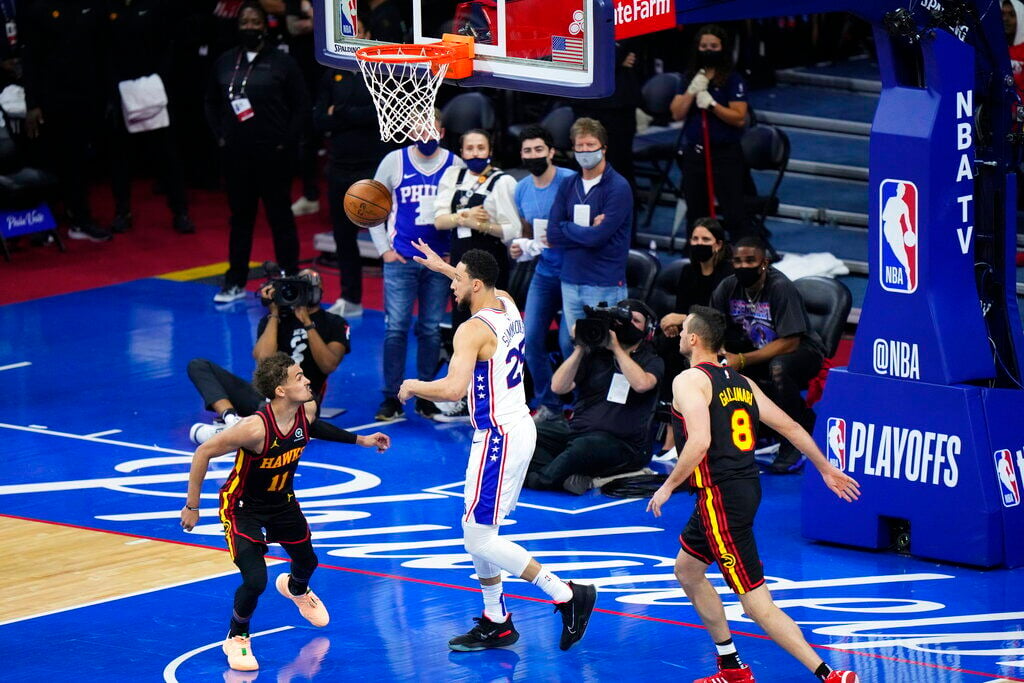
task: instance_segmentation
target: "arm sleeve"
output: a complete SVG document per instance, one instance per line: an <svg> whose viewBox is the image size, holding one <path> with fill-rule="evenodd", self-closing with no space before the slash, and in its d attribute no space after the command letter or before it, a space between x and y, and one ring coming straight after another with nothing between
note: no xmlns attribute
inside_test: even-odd
<svg viewBox="0 0 1024 683"><path fill-rule="evenodd" d="M395 187L401 182L401 160L402 150L396 150L387 154L378 166L374 179L385 185L393 192ZM369 228L372 241L380 256L393 248L387 232L387 222Z"/></svg>
<svg viewBox="0 0 1024 683"><path fill-rule="evenodd" d="M561 227L567 241L586 247L593 247L601 245L608 241L622 226L624 222L632 220L633 207L632 194L626 182L619 177L614 179L614 183L609 183L599 214L603 213L605 217L601 224L597 226L581 226L570 221L565 221Z"/></svg>
<svg viewBox="0 0 1024 683"><path fill-rule="evenodd" d="M506 245L522 235L522 226L515 199L517 187L516 181L511 176L504 174L496 182L492 192L487 199L487 211L496 217L496 222L501 225L502 233L502 240Z"/></svg>
<svg viewBox="0 0 1024 683"><path fill-rule="evenodd" d="M353 433L338 427L321 419L316 419L310 426L310 435L315 438L319 439L347 444L355 444L357 439L357 435Z"/></svg>
<svg viewBox="0 0 1024 683"><path fill-rule="evenodd" d="M453 213L451 207L456 187L457 180L460 169L453 166L445 170L439 182L434 202L434 215L435 219L444 215Z"/></svg>

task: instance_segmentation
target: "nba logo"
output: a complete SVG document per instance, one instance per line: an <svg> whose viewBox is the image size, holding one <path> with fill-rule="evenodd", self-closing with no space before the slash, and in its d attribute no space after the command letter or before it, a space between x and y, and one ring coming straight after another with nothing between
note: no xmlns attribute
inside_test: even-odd
<svg viewBox="0 0 1024 683"><path fill-rule="evenodd" d="M839 418L829 418L827 422L827 428L826 435L828 455L829 462L841 471L845 471L846 459L846 423L845 419Z"/></svg>
<svg viewBox="0 0 1024 683"><path fill-rule="evenodd" d="M356 19L356 10L357 0L341 0L338 4L339 19L341 26L341 35L348 37L354 37L356 33L355 29Z"/></svg>
<svg viewBox="0 0 1024 683"><path fill-rule="evenodd" d="M1021 496L1015 468L1010 450L1004 449L994 452L997 477L999 482L1002 502L1005 507L1014 507L1020 504Z"/></svg>
<svg viewBox="0 0 1024 683"><path fill-rule="evenodd" d="M879 275L882 288L887 291L908 294L915 292L918 284L918 257L917 248L919 241L918 206L918 190L915 184L909 181L886 179L880 185Z"/></svg>

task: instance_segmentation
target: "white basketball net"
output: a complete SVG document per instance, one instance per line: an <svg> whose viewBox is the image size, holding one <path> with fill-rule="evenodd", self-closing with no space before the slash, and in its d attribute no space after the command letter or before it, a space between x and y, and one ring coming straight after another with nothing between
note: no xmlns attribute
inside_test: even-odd
<svg viewBox="0 0 1024 683"><path fill-rule="evenodd" d="M356 54L366 84L372 95L379 120L382 140L400 143L431 139L441 139L435 124L434 112L436 96L447 71L448 61L435 61L439 51L419 46L387 46L383 59L374 59L372 50L368 59L364 54ZM380 51L386 48L373 48Z"/></svg>

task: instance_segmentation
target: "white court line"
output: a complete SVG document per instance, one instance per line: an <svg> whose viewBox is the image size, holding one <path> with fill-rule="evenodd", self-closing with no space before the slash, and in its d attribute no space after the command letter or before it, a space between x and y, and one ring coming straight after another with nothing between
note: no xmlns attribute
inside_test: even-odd
<svg viewBox="0 0 1024 683"><path fill-rule="evenodd" d="M93 438L115 434L123 432L121 429L112 429L108 430L85 435L88 438Z"/></svg>
<svg viewBox="0 0 1024 683"><path fill-rule="evenodd" d="M346 427L347 431L359 431L359 430L396 424L408 420L404 417L400 417L389 421L378 421L352 427Z"/></svg>
<svg viewBox="0 0 1024 683"><path fill-rule="evenodd" d="M0 366L0 371L2 371L24 367L31 366L33 363L25 361L26 362L20 362L3 366Z"/></svg>
<svg viewBox="0 0 1024 683"><path fill-rule="evenodd" d="M577 509L560 508L524 502L520 499L515 506L565 514L576 515L591 512L596 510L618 506L645 500L638 498L628 498ZM460 498L464 495L461 489L464 485L465 481L460 481L424 489L425 492ZM454 487L461 487L458 491L448 490Z"/></svg>
<svg viewBox="0 0 1024 683"><path fill-rule="evenodd" d="M184 653L170 662L165 668L163 674L163 680L167 683L179 683L175 673L180 665L195 655L205 651L220 647L224 641L219 640L214 642L194 649ZM251 638L267 635L295 628L289 625L252 634L249 634Z"/></svg>

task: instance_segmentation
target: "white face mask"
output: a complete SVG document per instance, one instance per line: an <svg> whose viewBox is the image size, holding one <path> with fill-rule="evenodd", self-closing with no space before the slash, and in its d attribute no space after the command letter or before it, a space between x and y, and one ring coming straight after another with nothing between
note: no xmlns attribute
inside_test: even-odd
<svg viewBox="0 0 1024 683"><path fill-rule="evenodd" d="M595 151L575 152L574 154L576 162L585 170L590 170L600 164L603 158L603 150L593 150Z"/></svg>

